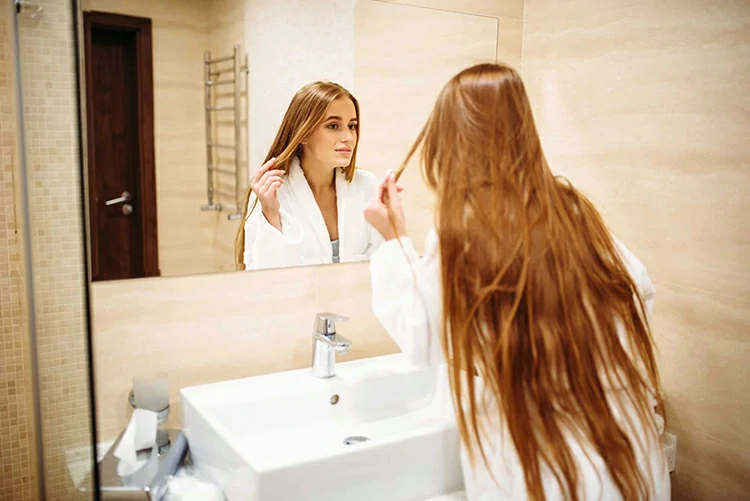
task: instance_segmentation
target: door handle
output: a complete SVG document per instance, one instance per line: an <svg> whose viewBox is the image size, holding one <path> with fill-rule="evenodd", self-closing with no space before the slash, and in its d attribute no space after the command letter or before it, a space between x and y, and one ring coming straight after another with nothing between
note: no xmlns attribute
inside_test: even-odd
<svg viewBox="0 0 750 501"><path fill-rule="evenodd" d="M124 191L121 195L120 197L114 198L106 201L104 205L109 206L121 203L125 203L130 202L131 198L131 196L129 192L128 191Z"/></svg>

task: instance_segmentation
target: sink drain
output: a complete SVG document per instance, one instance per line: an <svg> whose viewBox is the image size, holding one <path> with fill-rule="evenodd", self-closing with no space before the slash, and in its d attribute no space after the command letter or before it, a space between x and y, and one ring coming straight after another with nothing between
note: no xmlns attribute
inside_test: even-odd
<svg viewBox="0 0 750 501"><path fill-rule="evenodd" d="M370 438L362 436L352 436L344 439L343 443L346 445L351 445L368 441L370 440Z"/></svg>

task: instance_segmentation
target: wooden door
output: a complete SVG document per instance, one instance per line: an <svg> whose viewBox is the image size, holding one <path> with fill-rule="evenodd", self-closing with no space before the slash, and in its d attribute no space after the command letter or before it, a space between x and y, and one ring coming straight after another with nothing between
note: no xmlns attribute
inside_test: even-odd
<svg viewBox="0 0 750 501"><path fill-rule="evenodd" d="M86 12L84 16L86 73L88 180L92 275L93 281L154 276L159 274L156 226L156 198L154 164L152 59L150 20L106 13Z"/></svg>

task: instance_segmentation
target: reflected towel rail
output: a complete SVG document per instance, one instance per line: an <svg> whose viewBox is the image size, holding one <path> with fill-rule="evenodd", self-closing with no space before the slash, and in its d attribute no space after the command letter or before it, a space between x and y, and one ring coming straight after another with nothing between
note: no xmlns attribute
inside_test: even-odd
<svg viewBox="0 0 750 501"><path fill-rule="evenodd" d="M214 70L209 72L209 76L219 76L222 74L232 72L235 70L232 68L223 68L225 69L220 69Z"/></svg>
<svg viewBox="0 0 750 501"><path fill-rule="evenodd" d="M219 195L222 196L226 197L230 199L236 195L222 190L214 190L214 193Z"/></svg>
<svg viewBox="0 0 750 501"><path fill-rule="evenodd" d="M218 81L208 80L210 81L205 82L205 86L209 86L230 85L235 83L234 80Z"/></svg>
<svg viewBox="0 0 750 501"><path fill-rule="evenodd" d="M241 59L240 45L233 45L233 55L212 59L209 51L204 52L204 95L207 171L207 204L201 206L201 210L223 210L232 207L235 211L227 216L231 220L237 219L241 213L240 201L243 197L246 183L242 166L247 154L242 138L247 126L247 78L245 78L243 90L241 74L248 74L247 54L243 55L244 63ZM233 170L215 167L217 150L234 150ZM234 176L234 193L216 188L216 175ZM214 136L218 136L220 126L231 126L233 131L233 145L218 143ZM233 105L216 105L217 99L231 97L228 92L220 94L214 93L212 89L219 86L231 86L231 95L234 100ZM220 120L213 119L213 111L233 111L232 119L224 118ZM232 67L215 68L211 65L233 61ZM231 77L222 80L220 75L232 73ZM225 199L223 205L217 198ZM223 114L216 116L227 117Z"/></svg>
<svg viewBox="0 0 750 501"><path fill-rule="evenodd" d="M230 175L234 176L235 174L235 172L230 170L218 168L217 167L213 167L210 169L214 172L221 174Z"/></svg>
<svg viewBox="0 0 750 501"><path fill-rule="evenodd" d="M234 60L234 55L230 56L228 56L216 59L206 61L207 64L215 64L223 62L230 61Z"/></svg>

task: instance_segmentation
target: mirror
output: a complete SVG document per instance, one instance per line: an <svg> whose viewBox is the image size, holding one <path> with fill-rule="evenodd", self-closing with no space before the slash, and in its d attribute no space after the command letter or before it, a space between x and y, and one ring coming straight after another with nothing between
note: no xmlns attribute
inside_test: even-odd
<svg viewBox="0 0 750 501"><path fill-rule="evenodd" d="M246 229L239 258L251 269L365 260L379 245L379 236L365 223L362 210L375 184L388 169L398 168L423 124L442 85L464 66L497 58L498 34L497 19L443 10L438 2L339 0L320 2L261 0L150 1L144 0L83 0L82 38L86 56L81 75L85 84L87 201L92 281L237 271L235 240L241 226ZM416 165L408 168L401 180L409 233L419 248L432 223L432 200ZM277 151L293 150L284 160L283 182L267 175L263 187L278 181L264 211L262 199L245 220L247 190L276 143ZM288 140L312 122L296 149ZM286 137L274 142L284 123ZM356 170L350 168L356 153Z"/></svg>

